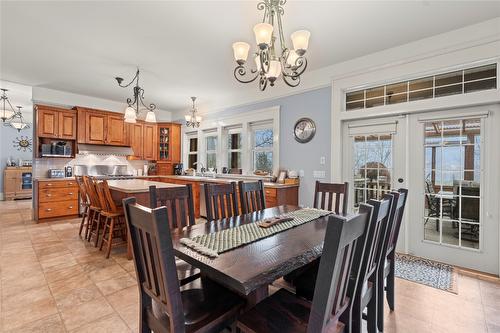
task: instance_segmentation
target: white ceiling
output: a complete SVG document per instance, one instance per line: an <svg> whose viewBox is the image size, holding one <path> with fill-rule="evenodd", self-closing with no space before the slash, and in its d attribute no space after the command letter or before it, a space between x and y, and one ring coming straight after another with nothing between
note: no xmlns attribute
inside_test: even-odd
<svg viewBox="0 0 500 333"><path fill-rule="evenodd" d="M110 1L104 2L52 1L1 1L1 54L0 79L119 101L123 101L131 95L131 90L118 88L114 76L121 76L128 80L134 74L136 65L141 68L141 78L147 102L155 102L162 110L177 111L188 109L191 95L197 95L202 109L212 109L223 106L240 104L244 97L256 93L257 83L244 85L236 82L233 77L234 63L231 46L234 41L243 40L253 44L252 26L261 20L261 12L256 9L257 1ZM294 30L305 29L311 30L311 40L308 53L309 71L500 16L500 2L455 1L289 1L285 4L284 28L287 38ZM267 96L272 96L272 87L268 89Z"/></svg>

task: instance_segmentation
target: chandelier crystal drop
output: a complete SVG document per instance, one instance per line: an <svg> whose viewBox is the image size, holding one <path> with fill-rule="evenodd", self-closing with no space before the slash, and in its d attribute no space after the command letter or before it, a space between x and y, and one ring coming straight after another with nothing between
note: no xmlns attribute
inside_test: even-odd
<svg viewBox="0 0 500 333"><path fill-rule="evenodd" d="M307 68L307 59L304 57L309 45L310 32L306 30L299 30L291 34L291 38L294 50L287 48L283 32L282 23L283 10L286 0L264 0L258 3L257 8L264 11L262 23L256 24L253 29L257 46L257 51L253 56L255 63L255 68L248 69L246 65L250 48L249 44L245 42L237 42L233 44L233 52L237 65L234 70L234 76L236 80L242 83L249 83L254 81L259 77L259 87L262 91L266 89L267 85L273 86L278 78L282 76L284 81L288 86L295 87L299 85L301 76ZM277 54L279 46L281 53Z"/></svg>
<svg viewBox="0 0 500 333"><path fill-rule="evenodd" d="M135 85L133 88L134 99L127 98L127 102L128 106L125 110L124 121L130 123L136 123L137 117L141 109L147 110L145 121L148 122L156 122L156 117L154 111L156 109L156 105L152 103L146 105L144 101L144 89L139 86L139 78L140 72L137 68L136 74L128 84L122 84L123 78L119 77L115 77L116 81L117 81L119 86L123 88L129 87L133 82Z"/></svg>
<svg viewBox="0 0 500 333"><path fill-rule="evenodd" d="M190 111L190 113L185 115L186 125L188 127L198 128L199 127L202 120L202 117L198 116L197 114L197 110L195 106L195 103L196 97L191 97L192 103L192 108Z"/></svg>

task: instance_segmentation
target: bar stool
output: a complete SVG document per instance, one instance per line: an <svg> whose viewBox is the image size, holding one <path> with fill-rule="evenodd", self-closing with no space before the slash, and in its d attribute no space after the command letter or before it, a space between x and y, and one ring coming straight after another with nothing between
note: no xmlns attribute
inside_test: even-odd
<svg viewBox="0 0 500 333"><path fill-rule="evenodd" d="M101 204L99 200L95 186L95 180L88 176L83 176L83 182L85 186L85 190L89 200L89 216L87 226L85 230L85 239L90 242L92 237L92 236L96 235L96 240L94 246L98 247L97 246L98 237L100 229L101 213Z"/></svg>
<svg viewBox="0 0 500 333"><path fill-rule="evenodd" d="M79 188L80 198L80 203L83 208L82 217L82 218L79 229L79 236L81 236L83 229L84 225L86 229L88 229L89 221L89 214L90 204L83 181L83 177L81 176L75 176L75 178Z"/></svg>
<svg viewBox="0 0 500 333"><path fill-rule="evenodd" d="M106 242L106 258L109 258L112 246L127 244L126 227L124 220L124 214L122 206L117 207L112 198L107 181L104 180L97 184L97 190L102 209L101 212L101 216L104 217L104 229L102 235L99 249L101 250ZM122 242L113 244L113 240L115 233L122 238Z"/></svg>

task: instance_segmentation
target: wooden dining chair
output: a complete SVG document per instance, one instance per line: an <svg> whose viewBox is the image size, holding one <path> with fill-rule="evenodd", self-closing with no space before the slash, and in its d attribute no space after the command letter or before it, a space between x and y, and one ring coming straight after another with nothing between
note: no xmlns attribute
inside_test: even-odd
<svg viewBox="0 0 500 333"><path fill-rule="evenodd" d="M150 205L152 209L162 206L167 207L168 221L171 230L179 229L196 224L195 223L195 218L192 187L191 183L186 185L187 186L168 188L157 188L153 185L149 187ZM187 284L200 277L200 270L180 259L176 258L177 275L178 275L180 284L183 285Z"/></svg>
<svg viewBox="0 0 500 333"><path fill-rule="evenodd" d="M337 214L346 214L348 207L348 193L349 187L348 182L342 183L322 183L316 180L313 208L323 209L335 212Z"/></svg>
<svg viewBox="0 0 500 333"><path fill-rule="evenodd" d="M391 311L394 311L395 275L395 258L396 246L403 217L408 194L408 190L403 188L391 193L394 197L385 233L385 237L381 252L382 256L378 270L377 307L377 324L379 331L383 331L384 319L384 288L386 291L386 296L389 307Z"/></svg>
<svg viewBox="0 0 500 333"><path fill-rule="evenodd" d="M123 208L116 205L113 199L106 179L96 184L98 194L101 204L101 216L104 221L104 225L99 250L101 250L106 243L106 248L105 257L109 258L111 252L111 248L114 246L126 245L127 243L126 226L124 222L124 215ZM118 242L114 242L116 236L121 236L122 241Z"/></svg>
<svg viewBox="0 0 500 333"><path fill-rule="evenodd" d="M175 257L168 220L168 209L164 206L154 209L150 209L137 204L135 198L127 198L122 201L125 208L125 216L130 234L140 296L139 319L139 332L171 333L184 332L202 332L206 333L219 332L234 322L243 304L243 300L228 290L207 279L203 279L201 288L186 288L190 285L185 286L181 291L175 266ZM153 301L160 312L155 314L153 310Z"/></svg>
<svg viewBox="0 0 500 333"><path fill-rule="evenodd" d="M247 182L239 181L238 186L240 198L240 202L241 210L242 214L245 214L265 209L266 208L263 180L259 180L256 182Z"/></svg>
<svg viewBox="0 0 500 333"><path fill-rule="evenodd" d="M285 289L281 289L271 296L261 302L238 319L237 326L243 333L294 333L344 332L345 323L340 320L340 316L349 309L351 300L347 294L350 276L359 274L359 270L352 270L355 258L355 251L358 243L364 240L363 236L366 232L367 226L370 222L373 207L362 204L358 214L347 216L331 215L329 219L325 235L322 257L320 261L312 303L296 296Z"/></svg>
<svg viewBox="0 0 500 333"><path fill-rule="evenodd" d="M206 211L206 217L209 222L220 219L239 215L236 182L232 182L229 184L210 184L208 183L204 184Z"/></svg>
<svg viewBox="0 0 500 333"><path fill-rule="evenodd" d="M96 186L96 182L93 178L88 176L84 176L83 181L85 185L85 189L90 202L89 213L89 222L85 233L85 237L90 243L92 236L96 236L95 243L95 247L97 247L100 230L101 218L101 204L97 192Z"/></svg>
<svg viewBox="0 0 500 333"><path fill-rule="evenodd" d="M75 176L75 179L78 185L79 190L80 202L80 203L83 208L82 214L82 218L79 229L79 236L81 236L84 226L87 230L89 223L89 216L90 202L86 192L85 185L83 181L83 177L81 176Z"/></svg>

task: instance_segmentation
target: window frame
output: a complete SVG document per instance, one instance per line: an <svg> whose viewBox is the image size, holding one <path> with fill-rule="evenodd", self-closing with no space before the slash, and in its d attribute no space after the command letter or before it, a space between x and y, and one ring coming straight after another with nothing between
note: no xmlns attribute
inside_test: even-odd
<svg viewBox="0 0 500 333"><path fill-rule="evenodd" d="M196 131L195 133L190 133L185 135L186 141L186 149L185 149L187 153L186 156L186 165L189 169L189 156L192 155L196 155L196 162L199 162L199 158L198 153L200 149L199 146L200 140ZM192 139L196 139L197 141L197 150L193 152L190 151L190 140ZM196 171L198 168L198 163L195 167Z"/></svg>
<svg viewBox="0 0 500 333"><path fill-rule="evenodd" d="M231 169L231 167L229 159L229 155L232 153L239 153L240 155L240 163L241 163L240 167L243 171L243 152L245 144L244 145L243 134L243 130L241 127L231 128L226 129L225 138L226 146L225 144L225 149L222 154L224 154L226 158L227 169ZM239 134L240 136L240 141L241 143L240 148L236 149L232 149L229 145L229 139L232 134Z"/></svg>
<svg viewBox="0 0 500 333"><path fill-rule="evenodd" d="M263 152L270 152L273 154L272 163L272 174L276 168L275 153L275 135L274 128L271 122L267 122L261 124L251 125L250 129L251 143L250 149L251 151L251 171L253 174L256 170L255 165L256 167L256 161L255 157L256 153ZM255 136L256 138L255 132L259 130L267 130L269 129L273 131L273 141L271 147L256 147Z"/></svg>

